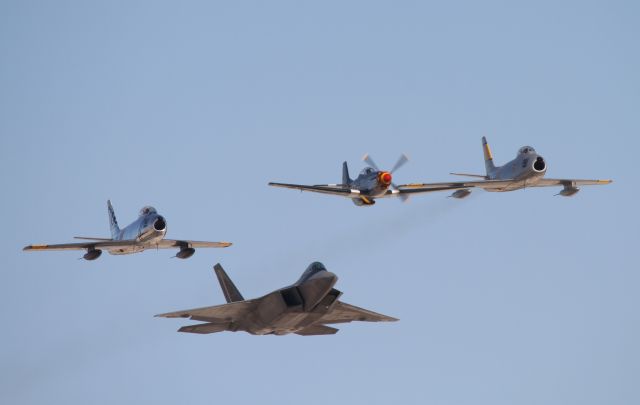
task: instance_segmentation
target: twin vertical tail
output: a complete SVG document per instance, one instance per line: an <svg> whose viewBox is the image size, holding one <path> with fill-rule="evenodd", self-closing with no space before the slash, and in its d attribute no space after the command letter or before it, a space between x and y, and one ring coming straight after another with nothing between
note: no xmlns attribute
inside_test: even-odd
<svg viewBox="0 0 640 405"><path fill-rule="evenodd" d="M344 163L343 161L342 179L342 183L343 185L347 185L351 184L352 181L349 175L348 166L346 160Z"/></svg>
<svg viewBox="0 0 640 405"><path fill-rule="evenodd" d="M244 298L226 273L221 265L219 263L214 266L214 269L227 303L235 302L240 301L244 301Z"/></svg>
<svg viewBox="0 0 640 405"><path fill-rule="evenodd" d="M492 153L486 139L483 135L482 140L483 150L485 163L486 173L487 177L489 177L493 172L496 168L494 164L493 159Z"/></svg>
<svg viewBox="0 0 640 405"><path fill-rule="evenodd" d="M110 228L112 239L115 239L114 240L118 238L120 234L120 229L117 222L113 208L109 199L107 203L108 207L108 212L110 224Z"/></svg>

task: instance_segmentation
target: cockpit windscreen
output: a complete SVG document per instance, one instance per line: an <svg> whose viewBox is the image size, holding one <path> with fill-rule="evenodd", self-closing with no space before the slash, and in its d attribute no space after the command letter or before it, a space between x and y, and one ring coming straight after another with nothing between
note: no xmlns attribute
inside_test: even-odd
<svg viewBox="0 0 640 405"><path fill-rule="evenodd" d="M529 146L523 146L523 147L519 149L519 154L528 154L535 153L535 149L533 147Z"/></svg>
<svg viewBox="0 0 640 405"><path fill-rule="evenodd" d="M157 213L156 209L154 207L150 206L144 206L140 211L140 216L144 216Z"/></svg>

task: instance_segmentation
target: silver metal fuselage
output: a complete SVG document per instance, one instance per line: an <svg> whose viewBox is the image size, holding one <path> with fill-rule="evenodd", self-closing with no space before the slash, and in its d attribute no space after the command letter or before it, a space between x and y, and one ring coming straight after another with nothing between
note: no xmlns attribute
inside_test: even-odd
<svg viewBox="0 0 640 405"><path fill-rule="evenodd" d="M486 175L487 180L514 180L514 182L503 188L487 188L486 191L492 191L496 192L509 191L520 189L535 185L538 181L544 177L547 167L545 160L532 149L528 152L519 152L516 158L502 166L496 167Z"/></svg>
<svg viewBox="0 0 640 405"><path fill-rule="evenodd" d="M131 246L107 250L111 254L118 255L136 253L152 247L165 237L167 230L166 220L156 212L151 212L146 214L142 214L134 222L122 229L114 240L133 240L140 244L135 246Z"/></svg>

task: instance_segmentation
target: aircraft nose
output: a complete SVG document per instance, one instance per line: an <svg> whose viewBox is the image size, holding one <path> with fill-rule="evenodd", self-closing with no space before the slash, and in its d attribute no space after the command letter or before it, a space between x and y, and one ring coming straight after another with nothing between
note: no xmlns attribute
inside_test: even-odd
<svg viewBox="0 0 640 405"><path fill-rule="evenodd" d="M298 286L298 288L303 298L305 311L310 311L329 293L337 281L337 276L333 273L327 271L323 271L315 274L305 282Z"/></svg>
<svg viewBox="0 0 640 405"><path fill-rule="evenodd" d="M390 172L381 172L379 176L380 182L383 184L387 185L391 184L392 178L392 176Z"/></svg>

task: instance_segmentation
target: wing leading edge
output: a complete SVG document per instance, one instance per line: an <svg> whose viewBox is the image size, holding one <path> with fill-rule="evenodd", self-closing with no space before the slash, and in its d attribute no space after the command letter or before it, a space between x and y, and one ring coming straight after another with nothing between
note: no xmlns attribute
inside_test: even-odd
<svg viewBox="0 0 640 405"><path fill-rule="evenodd" d="M91 249L100 249L105 250L132 247L159 248L163 249L180 247L205 248L224 248L232 245L230 242L211 242L184 240L178 240L164 239L159 242L152 244L137 242L133 240L98 240L90 242L59 244L34 244L23 247L23 251L39 251L37 250L50 251L78 250Z"/></svg>
<svg viewBox="0 0 640 405"><path fill-rule="evenodd" d="M338 301L335 306L333 311L322 317L319 321L320 324L346 323L354 321L379 322L391 322L398 321L398 319L355 306L341 301Z"/></svg>
<svg viewBox="0 0 640 405"><path fill-rule="evenodd" d="M330 184L324 185L303 185L283 183L277 183L272 182L268 183L269 186L293 189L304 191L320 193L324 194L337 195L351 198L360 196L360 191L352 189L346 186L340 185L334 185Z"/></svg>
<svg viewBox="0 0 640 405"><path fill-rule="evenodd" d="M418 190L445 191L466 188L481 188L487 190L503 190L525 182L522 180L482 180L478 181L443 182L439 183L413 183L398 186L401 191ZM596 185L603 185L612 183L612 180L594 180L572 179L552 179L542 178L531 183L527 183L525 187L541 187L562 186L569 187L573 186Z"/></svg>
<svg viewBox="0 0 640 405"><path fill-rule="evenodd" d="M304 185L280 183L268 183L270 186L293 189L302 191L315 192L324 194L337 195L349 198L359 198L362 194L360 190L354 189L341 185ZM388 189L385 194L375 198L398 197L405 197L410 194L415 194L442 191L466 187L461 185L457 186L448 183L444 185L423 185L426 187L420 187L417 184L403 189Z"/></svg>
<svg viewBox="0 0 640 405"><path fill-rule="evenodd" d="M242 318L252 310L253 310L256 304L255 300L246 300L219 305L178 311L155 315L156 317L175 318L186 318L210 322L216 322L221 323L226 321L230 321Z"/></svg>
<svg viewBox="0 0 640 405"><path fill-rule="evenodd" d="M156 244L153 245L153 247L164 248L185 247L198 248L223 248L228 247L233 244L229 242L215 242L203 241L181 240L163 239Z"/></svg>
<svg viewBox="0 0 640 405"><path fill-rule="evenodd" d="M155 315L155 317L176 318L188 318L194 320L207 322L207 323L191 325L182 327L177 331L182 332L204 334L214 333L228 330L234 321L245 318L249 313L255 309L256 304L256 300L247 300L214 306L191 309Z"/></svg>

